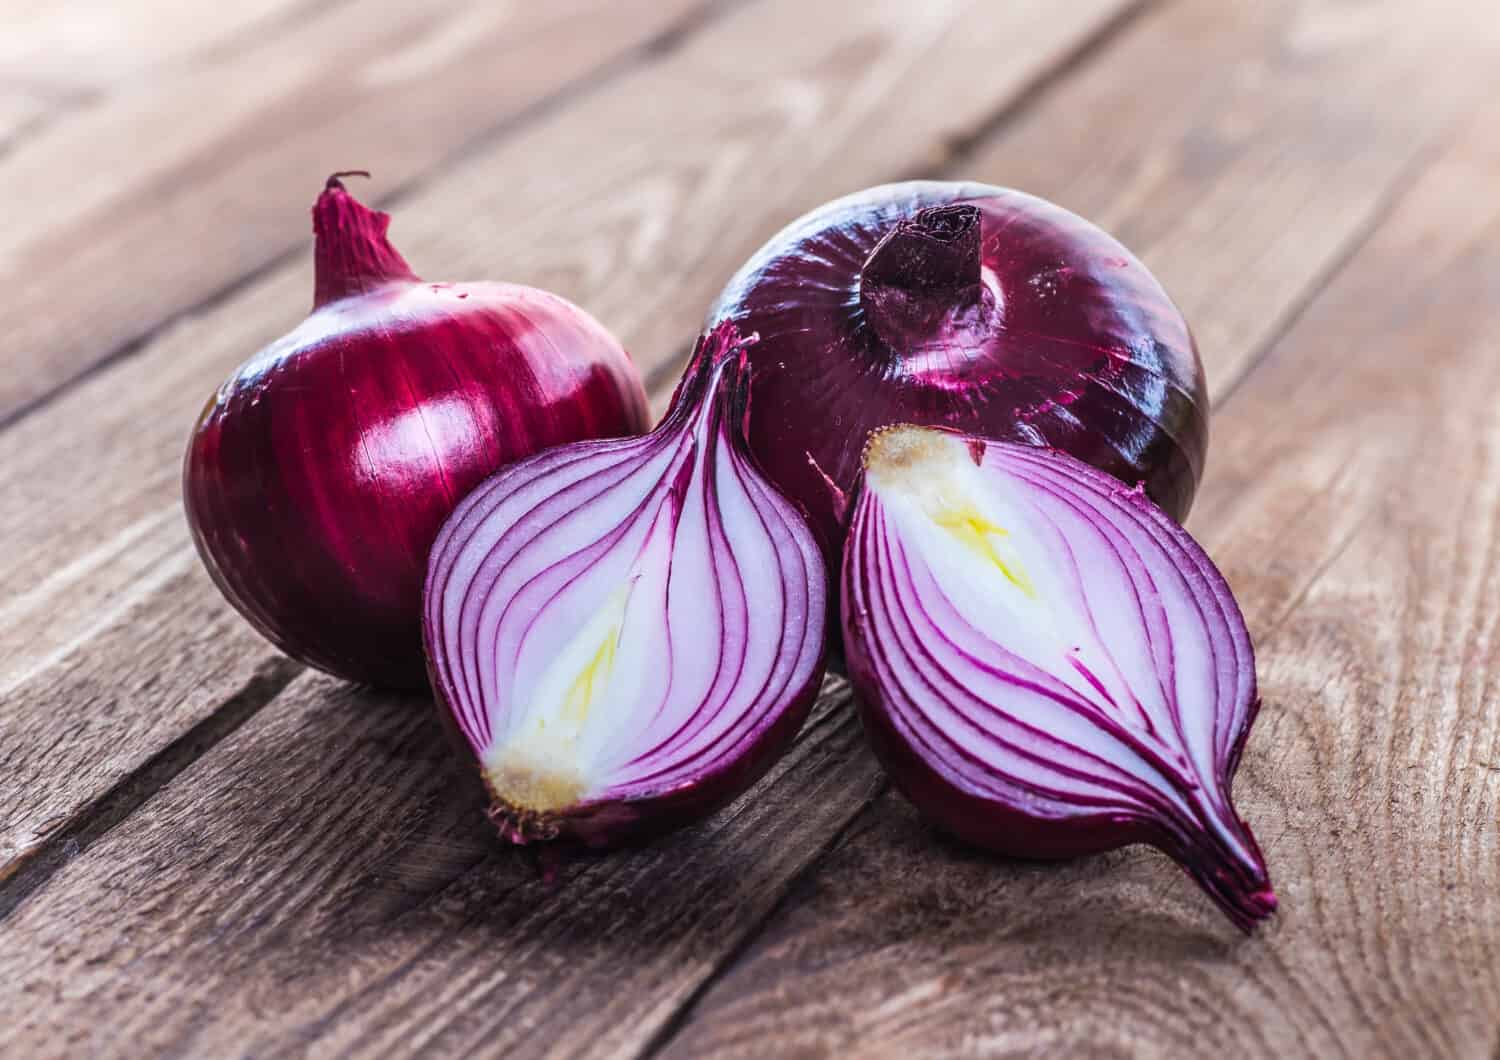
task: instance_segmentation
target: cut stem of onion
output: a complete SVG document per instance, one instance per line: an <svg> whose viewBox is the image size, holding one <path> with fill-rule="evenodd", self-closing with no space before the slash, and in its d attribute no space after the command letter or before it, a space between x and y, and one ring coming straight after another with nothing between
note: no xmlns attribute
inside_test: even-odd
<svg viewBox="0 0 1500 1060"><path fill-rule="evenodd" d="M872 742L899 787L930 820L965 840L1018 857L1065 857L1147 841L1176 858L1236 925L1247 931L1277 908L1262 854L1230 802L1231 781L1258 705L1251 640L1227 584L1197 543L1142 493L1062 453L903 424L874 432L867 445L841 573L845 649Z"/></svg>
<svg viewBox="0 0 1500 1060"><path fill-rule="evenodd" d="M470 495L446 522L433 549L426 585L424 631L433 686L478 763L491 797L491 816L513 843L570 837L597 846L665 829L700 816L748 787L791 741L815 699L822 673L827 583L822 558L804 518L766 481L748 454L744 436L748 397L744 345L731 324L704 336L663 423L645 438L559 446L503 470Z"/></svg>

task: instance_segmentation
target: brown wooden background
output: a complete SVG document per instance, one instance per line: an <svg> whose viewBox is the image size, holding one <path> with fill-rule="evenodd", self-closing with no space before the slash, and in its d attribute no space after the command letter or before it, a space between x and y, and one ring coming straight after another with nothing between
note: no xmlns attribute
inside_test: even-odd
<svg viewBox="0 0 1500 1060"><path fill-rule="evenodd" d="M1500 1057L1500 10L1492 0L453 0L440 4L330 0L0 0L0 1052L10 1056L591 1055L622 1057L1204 1056ZM429 279L504 278L550 287L590 308L624 339L662 395L711 297L739 262L784 221L827 198L892 178L948 175L1020 186L1092 217L1142 254L1194 322L1217 406L1207 479L1189 525L1226 570L1256 634L1265 704L1237 790L1268 854L1284 912L1254 939L1242 939L1165 858L1143 849L1054 866L991 859L935 837L881 778L837 680L794 750L758 788L706 823L645 849L569 863L554 887L491 835L424 702L349 687L280 658L220 601L190 550L178 499L178 461L196 411L230 367L301 319L311 301L308 207L326 172L356 165L377 174L360 192L395 213L394 238Z"/></svg>

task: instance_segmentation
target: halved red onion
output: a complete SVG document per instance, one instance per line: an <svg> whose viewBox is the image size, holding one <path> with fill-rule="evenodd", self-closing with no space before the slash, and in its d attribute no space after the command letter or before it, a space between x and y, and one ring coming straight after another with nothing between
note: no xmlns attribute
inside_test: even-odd
<svg viewBox="0 0 1500 1060"><path fill-rule="evenodd" d="M810 710L822 675L827 588L824 564L805 520L756 468L744 441L748 394L744 347L731 324L705 335L661 425L647 437L560 446L511 466L484 483L457 508L434 544L426 582L424 632L433 686L477 759L492 799L491 817L515 843L563 837L601 845L686 822L747 788L788 744Z"/></svg>
<svg viewBox="0 0 1500 1060"><path fill-rule="evenodd" d="M958 837L1012 856L1059 857L1097 852L1141 840L1176 858L1239 927L1247 931L1276 908L1262 854L1229 800L1232 778L1258 705L1251 640L1229 588L1200 546L1143 494L1063 453L901 424L870 435L842 571L843 624L848 662L873 744L896 783L927 817Z"/></svg>

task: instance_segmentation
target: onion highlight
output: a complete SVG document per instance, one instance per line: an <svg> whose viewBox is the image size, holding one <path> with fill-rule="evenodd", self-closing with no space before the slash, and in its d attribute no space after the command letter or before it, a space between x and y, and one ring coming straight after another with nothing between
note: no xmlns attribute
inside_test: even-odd
<svg viewBox="0 0 1500 1060"><path fill-rule="evenodd" d="M912 422L1060 449L1132 485L1138 482L1174 519L1186 516L1204 464L1209 411L1202 371L1188 326L1155 279L1131 253L1096 226L1049 202L1012 190L972 183L914 182L877 187L825 204L778 233L737 272L710 312L709 320L733 319L762 338L751 351L755 413L750 436L752 449L774 483L808 511L831 557L842 539L840 495L853 488L865 436L887 423Z"/></svg>
<svg viewBox="0 0 1500 1060"><path fill-rule="evenodd" d="M1237 926L1247 930L1277 908L1262 855L1230 801L1231 784L1257 705L1251 639L1224 579L1190 536L1142 494L1064 454L903 424L874 433L864 450L862 483L851 521L841 580L845 648L870 738L896 783L928 818L960 838L1003 853L1029 857L1068 857L1146 841L1176 858Z"/></svg>
<svg viewBox="0 0 1500 1060"><path fill-rule="evenodd" d="M822 673L827 588L825 568L805 519L762 478L745 448L746 354L731 325L702 339L663 423L646 438L559 446L507 468L471 494L446 523L434 547L426 584L425 635L434 689L481 769L501 833L515 844L563 837L603 846L697 818L750 785L791 741L813 703Z"/></svg>
<svg viewBox="0 0 1500 1060"><path fill-rule="evenodd" d="M421 282L385 237L389 216L367 209L350 195L337 176L330 178L313 211L316 246L314 311L300 326L243 364L210 400L193 431L184 466L184 504L195 544L216 584L231 603L283 652L354 681L411 686L425 681L420 629L420 592L428 551L442 521L466 493L502 465L551 445L582 439L638 434L650 427L647 403L637 371L617 341L578 307L541 290L503 283L433 284Z"/></svg>

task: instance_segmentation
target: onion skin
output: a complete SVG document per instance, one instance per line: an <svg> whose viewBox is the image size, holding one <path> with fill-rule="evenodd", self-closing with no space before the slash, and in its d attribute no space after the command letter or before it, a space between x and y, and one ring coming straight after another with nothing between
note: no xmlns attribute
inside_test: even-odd
<svg viewBox="0 0 1500 1060"><path fill-rule="evenodd" d="M637 372L619 343L582 310L546 292L506 283L430 284L419 281L384 236L390 218L360 205L334 176L313 209L317 245L315 310L299 327L243 364L209 401L193 431L184 465L184 503L194 542L217 587L262 634L293 658L354 681L410 688L426 681L420 629L420 593L428 551L444 518L465 494L499 467L549 446L578 439L638 434L650 427L646 398Z"/></svg>
<svg viewBox="0 0 1500 1060"><path fill-rule="evenodd" d="M1093 854L1141 841L1176 858L1236 925L1247 931L1277 908L1262 854L1230 800L1233 777L1259 706L1249 634L1225 582L1187 533L1143 495L1064 454L904 425L873 435L851 521L842 574L842 618L847 662L871 745L896 785L930 822L964 841L1006 855L1047 859ZM979 560L962 555L973 527L984 527ZM917 456L904 465L890 456L892 437Z"/></svg>
<svg viewBox="0 0 1500 1060"><path fill-rule="evenodd" d="M1062 450L1131 485L1143 482L1148 495L1177 520L1185 518L1204 467L1209 405L1202 370L1188 325L1156 280L1130 252L1097 227L1058 206L1016 191L975 183L913 182L876 187L829 203L792 223L757 252L725 287L708 320L732 319L762 338L750 353L755 373L751 447L774 482L809 512L831 558L837 557L846 497L857 478L862 441L875 429L897 421L941 427Z"/></svg>
<svg viewBox="0 0 1500 1060"><path fill-rule="evenodd" d="M449 728L458 734L489 792L490 815L505 840L518 844L563 840L600 848L645 839L702 817L749 787L789 745L809 712L820 687L826 646L827 575L815 537L799 512L763 479L744 442L748 394L744 348L730 324L703 337L664 421L647 437L559 446L509 466L468 495L445 523L432 550L424 593L424 634L432 685Z"/></svg>

